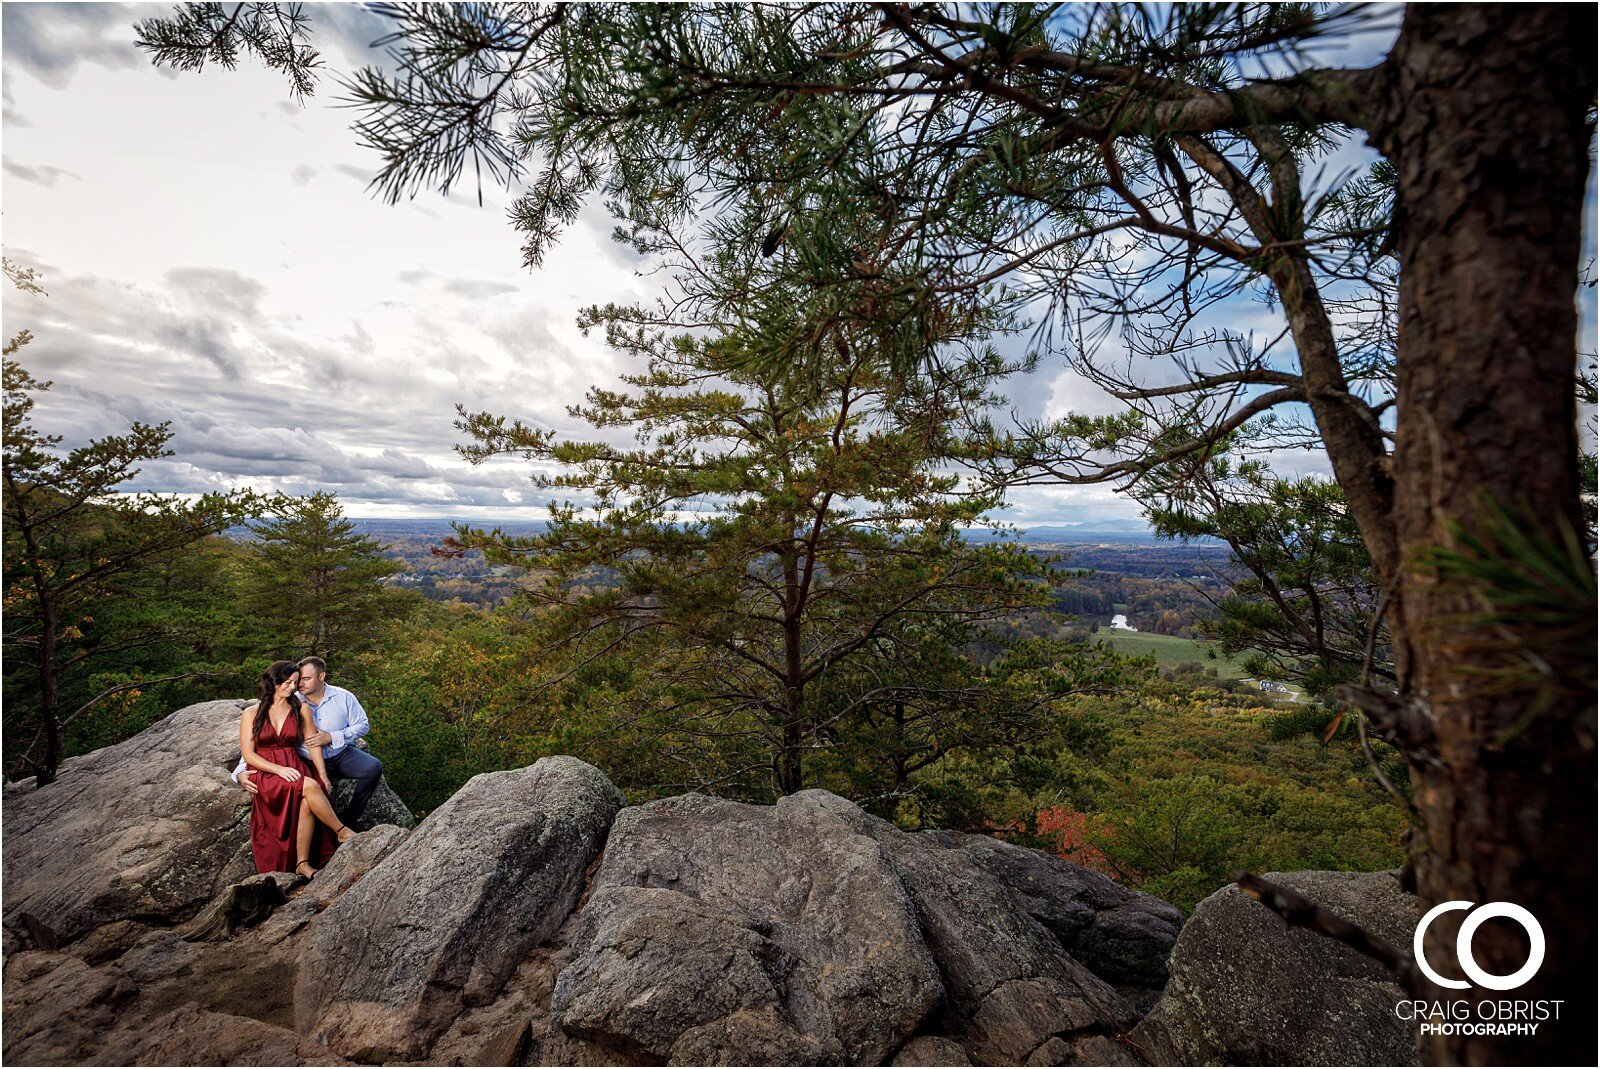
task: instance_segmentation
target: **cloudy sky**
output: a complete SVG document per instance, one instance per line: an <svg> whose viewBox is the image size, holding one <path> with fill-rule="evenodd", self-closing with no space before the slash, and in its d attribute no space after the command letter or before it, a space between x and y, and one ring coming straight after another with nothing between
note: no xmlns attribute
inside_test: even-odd
<svg viewBox="0 0 1600 1069"><path fill-rule="evenodd" d="M471 520L541 518L545 499L516 460L473 468L456 456L455 404L494 411L579 435L587 429L564 413L591 384L610 384L627 367L598 340L576 330L575 314L591 302L646 300L656 289L632 253L610 240L611 222L593 207L537 271L524 270L501 190L423 195L394 207L365 190L378 160L358 147L330 83L302 107L289 99L285 79L247 60L236 70L177 75L156 70L132 44L136 19L169 12L169 5L5 4L3 10L4 135L0 225L7 257L41 271L49 297L4 292L5 334L27 327L37 338L22 357L32 373L55 384L36 409L38 424L73 441L124 430L132 420L171 421L173 459L147 465L132 489L187 493L243 485L299 493L331 489L355 516L441 516ZM1023 525L1135 516L1138 509L1102 488L1034 488L1020 493L1006 518ZM312 5L314 40L332 71L349 71L375 57L368 46L387 25L355 5ZM1022 415L1054 415L1108 404L1073 376L1050 364L1011 389Z"/></svg>
<svg viewBox="0 0 1600 1069"><path fill-rule="evenodd" d="M528 466L512 459L474 468L456 456L455 404L502 413L587 437L588 428L564 412L592 384L611 384L627 367L597 339L576 329L577 310L593 302L646 300L657 288L632 252L610 241L611 221L593 207L537 271L524 270L502 189L427 195L390 207L366 191L377 158L359 148L329 81L303 107L290 100L284 78L246 59L237 70L178 75L156 70L133 44L135 20L171 11L167 4L7 4L3 8L4 135L0 225L7 257L41 271L49 297L4 292L5 334L27 327L37 338L22 355L26 367L55 386L38 402L37 422L71 442L124 430L132 420L171 421L173 458L147 465L131 489L187 493L244 485L290 492L335 491L349 516L441 516L471 520L544 518L547 494L530 485ZM1025 525L1133 517L1138 510L1102 487L1021 490L1004 518ZM349 71L376 58L369 46L388 26L356 5L311 5L315 41L331 71ZM1109 401L1057 365L1011 387L1020 415L1103 408Z"/></svg>
<svg viewBox="0 0 1600 1069"><path fill-rule="evenodd" d="M134 20L170 10L166 5L8 5L4 7L3 241L8 258L40 269L48 298L5 292L6 334L27 327L38 338L23 354L30 371L56 383L37 408L38 423L74 441L124 429L134 419L172 422L174 458L145 466L136 488L184 493L245 484L294 492L335 490L352 516L538 517L544 513L525 466L512 462L476 469L455 457L454 405L501 411L567 427L563 406L621 369L604 346L576 331L575 312L590 301L643 297L632 256L609 241L610 223L589 217L536 274L520 268L518 242L504 216L504 196L425 196L398 206L384 205L364 190L376 164L356 146L330 85L303 108L290 101L282 76L252 66L177 76L157 71L132 45ZM383 25L357 7L319 11L316 41L332 69L352 70Z"/></svg>

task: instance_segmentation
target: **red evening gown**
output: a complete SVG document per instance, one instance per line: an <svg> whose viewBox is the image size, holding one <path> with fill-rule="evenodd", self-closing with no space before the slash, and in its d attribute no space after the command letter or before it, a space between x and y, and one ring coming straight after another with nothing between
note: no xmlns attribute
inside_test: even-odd
<svg viewBox="0 0 1600 1069"><path fill-rule="evenodd" d="M259 790L253 799L251 818L251 845L258 874L276 871L294 872L296 865L296 835L305 781L316 778L315 768L297 749L301 736L299 715L292 714L285 720L281 732L274 729L270 717L263 724L255 743L256 754L273 764L300 769L304 777L292 784L275 773L256 771L252 777ZM336 832L307 814L316 823L310 853L311 862L317 869L326 864L338 846Z"/></svg>

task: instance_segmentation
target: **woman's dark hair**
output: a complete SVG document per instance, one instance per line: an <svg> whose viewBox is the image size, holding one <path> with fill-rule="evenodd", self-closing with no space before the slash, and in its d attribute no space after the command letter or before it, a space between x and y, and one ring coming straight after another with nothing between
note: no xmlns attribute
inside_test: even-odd
<svg viewBox="0 0 1600 1069"><path fill-rule="evenodd" d="M253 730L253 737L259 739L262 728L268 720L270 709L275 699L275 691L285 680L298 674L298 667L293 661L276 661L265 670L258 685L258 701ZM300 699L298 694L292 694L290 700L293 713L297 718L300 714Z"/></svg>

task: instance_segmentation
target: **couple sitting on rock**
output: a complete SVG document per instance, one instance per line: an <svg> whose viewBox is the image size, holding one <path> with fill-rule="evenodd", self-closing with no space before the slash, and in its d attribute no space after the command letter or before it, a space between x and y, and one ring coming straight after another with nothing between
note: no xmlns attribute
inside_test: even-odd
<svg viewBox="0 0 1600 1069"><path fill-rule="evenodd" d="M352 744L371 729L365 711L350 691L326 684L327 667L323 658L312 656L298 662L277 661L265 670L259 685L258 700L242 709L239 732L242 757L232 777L252 795L251 842L257 872L292 871L309 879L325 864L338 846L356 835L333 810L331 775L356 781L355 790L343 816L352 822L359 818L379 781L382 767L379 760Z"/></svg>

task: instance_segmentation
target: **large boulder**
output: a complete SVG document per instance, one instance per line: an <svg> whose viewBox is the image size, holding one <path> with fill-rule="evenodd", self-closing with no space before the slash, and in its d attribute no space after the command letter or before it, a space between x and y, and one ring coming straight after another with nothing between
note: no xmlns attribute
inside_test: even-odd
<svg viewBox="0 0 1600 1069"><path fill-rule="evenodd" d="M7 799L3 808L5 922L14 931L25 913L48 926L60 943L68 943L101 926L133 918L174 923L188 918L225 886L254 872L248 841L249 808L245 796L227 777L238 756L239 701L216 701L183 708L131 738L67 762L54 783Z"/></svg>
<svg viewBox="0 0 1600 1069"><path fill-rule="evenodd" d="M854 806L825 792L806 792L763 807L690 794L623 811L615 824L575 941L576 958L557 978L552 1009L562 1029L639 1060L689 1064L882 1064L907 1039L944 993L937 970L922 940L910 900L880 844L855 826L862 814Z"/></svg>
<svg viewBox="0 0 1600 1069"><path fill-rule="evenodd" d="M249 844L249 797L228 778L238 758L238 723L243 701L223 700L190 706L175 712L131 738L65 762L55 782L35 790L8 792L3 808L5 929L13 936L46 931L49 944L67 945L104 926L135 920L144 925L173 925L188 919L222 890L255 872ZM369 816L411 826L410 812L382 782L369 808Z"/></svg>
<svg viewBox="0 0 1600 1069"><path fill-rule="evenodd" d="M92 966L71 955L24 951L6 966L4 1010L4 1061L14 1065L341 1065L349 1063L291 1029L250 1017L204 1009L190 1001L172 1010L154 1009L141 999L133 981L142 979L123 965Z"/></svg>
<svg viewBox="0 0 1600 1069"><path fill-rule="evenodd" d="M1187 922L1170 959L1171 979L1156 1008L1130 1035L1154 1064L1317 1065L1415 1065L1417 1060L1411 1025L1395 1016L1395 1004L1408 997L1393 975L1376 961L1320 934L1289 924L1231 884L1201 902ZM1416 898L1401 889L1397 872L1355 873L1313 871L1265 875L1334 913L1401 947L1409 947L1421 913Z"/></svg>
<svg viewBox="0 0 1600 1069"><path fill-rule="evenodd" d="M465 1008L490 1002L530 950L556 932L578 900L586 868L599 852L623 798L601 772L571 757L550 757L524 769L478 775L430 815L393 850L310 922L300 954L294 993L296 1028L355 1061L423 1059L436 1038Z"/></svg>
<svg viewBox="0 0 1600 1069"><path fill-rule="evenodd" d="M990 847L971 836L908 833L834 798L831 807L845 813L885 848L911 898L922 934L938 965L947 994L937 1022L938 1034L958 1041L978 1064L1132 1064L1131 1056L1106 1036L1127 1030L1139 1019L1136 1006L1076 958L1056 933L1032 915L1024 898L990 870L995 867ZM1077 900L1064 890L1056 901L1052 888L1040 882L1030 886L1031 896L1064 915ZM1086 917L1077 934L1093 925Z"/></svg>
<svg viewBox="0 0 1600 1069"><path fill-rule="evenodd" d="M1100 873L1071 863L1046 852L1019 847L988 836L929 831L922 835L945 846L959 848L1010 890L1021 909L1051 931L1076 960L1116 987L1158 994L1168 980L1167 961L1185 920L1179 909L1153 896L1128 889Z"/></svg>

